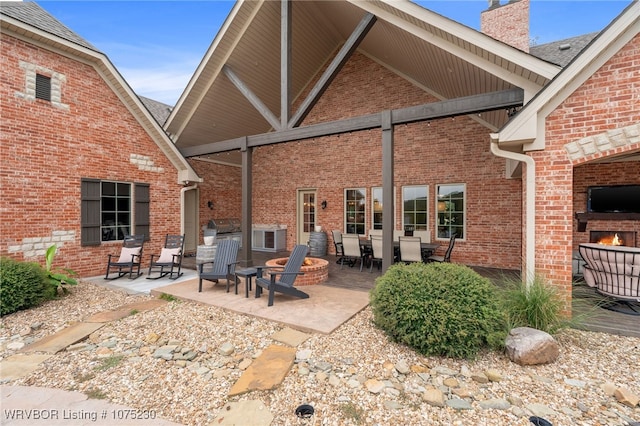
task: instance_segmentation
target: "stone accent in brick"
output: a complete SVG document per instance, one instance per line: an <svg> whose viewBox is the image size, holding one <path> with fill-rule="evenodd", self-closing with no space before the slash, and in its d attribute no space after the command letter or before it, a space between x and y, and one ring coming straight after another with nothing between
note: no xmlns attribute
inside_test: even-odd
<svg viewBox="0 0 640 426"><path fill-rule="evenodd" d="M604 154L615 149L636 144L640 144L640 122L623 128L613 129L603 133L586 137L573 142L567 143L564 148L573 162L579 162L579 160L586 160L599 154Z"/></svg>

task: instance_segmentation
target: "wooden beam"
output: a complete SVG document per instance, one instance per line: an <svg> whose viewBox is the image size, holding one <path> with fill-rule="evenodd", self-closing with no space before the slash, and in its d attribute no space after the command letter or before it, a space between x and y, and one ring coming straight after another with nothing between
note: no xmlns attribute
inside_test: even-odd
<svg viewBox="0 0 640 426"><path fill-rule="evenodd" d="M260 99L249 88L235 73L226 63L222 69L224 73L229 79L244 96L269 123L274 129L280 129L280 123L278 119Z"/></svg>
<svg viewBox="0 0 640 426"><path fill-rule="evenodd" d="M377 19L375 15L367 13L363 18L347 40L337 55L312 89L309 94L299 107L296 113L289 122L288 127L291 128L298 127L325 91L344 65L375 23Z"/></svg>
<svg viewBox="0 0 640 426"><path fill-rule="evenodd" d="M289 120L290 108L290 84L292 43L291 38L292 16L292 4L291 0L281 0L281 61L280 65L281 73L281 101L280 128L286 128Z"/></svg>
<svg viewBox="0 0 640 426"><path fill-rule="evenodd" d="M392 125L479 113L516 106L522 106L524 99L524 92L521 88L507 90L431 103L391 111L391 121ZM369 129L382 127L381 113L347 119L316 124L292 129L287 129L258 135L248 136L248 146L253 147L300 140ZM240 149L243 137L231 140L216 142L195 147L188 147L179 149L183 156L188 157L228 151L235 149Z"/></svg>

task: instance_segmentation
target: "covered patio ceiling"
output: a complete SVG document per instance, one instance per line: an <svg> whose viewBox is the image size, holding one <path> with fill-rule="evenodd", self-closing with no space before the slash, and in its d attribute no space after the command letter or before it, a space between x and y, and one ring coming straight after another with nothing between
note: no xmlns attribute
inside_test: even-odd
<svg viewBox="0 0 640 426"><path fill-rule="evenodd" d="M294 1L291 5L289 94L293 105L301 104L303 96L316 81L368 13L376 17L375 22L356 50L415 84L417 90L424 90L442 101L518 88L523 89L525 103L558 72L559 68L410 2L390 1L340 1ZM278 131L233 83L223 67L229 69L275 117L280 117L282 92L281 51L283 45L281 31L281 1L240 1L235 5L165 125L179 149L185 154L196 147L207 145L207 154L200 157L232 164L240 164L240 154L229 150L229 141L244 137ZM504 109L473 117L494 132L509 119Z"/></svg>

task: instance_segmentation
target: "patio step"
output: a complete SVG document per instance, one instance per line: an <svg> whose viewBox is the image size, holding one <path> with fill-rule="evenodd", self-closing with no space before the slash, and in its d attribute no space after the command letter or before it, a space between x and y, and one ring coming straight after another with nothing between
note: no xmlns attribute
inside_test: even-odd
<svg viewBox="0 0 640 426"><path fill-rule="evenodd" d="M233 396L243 394L255 390L271 390L275 388L282 382L292 366L295 359L296 352L296 348L282 346L273 344L266 348L253 362L244 372L229 392L229 396Z"/></svg>

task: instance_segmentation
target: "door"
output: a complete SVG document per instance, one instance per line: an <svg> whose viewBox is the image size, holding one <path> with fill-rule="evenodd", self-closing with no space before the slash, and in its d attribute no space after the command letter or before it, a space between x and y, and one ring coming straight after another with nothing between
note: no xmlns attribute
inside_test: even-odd
<svg viewBox="0 0 640 426"><path fill-rule="evenodd" d="M184 191L183 218L183 231L185 235L185 244L184 249L185 253L196 252L199 239L198 220L198 202L199 196L197 188Z"/></svg>
<svg viewBox="0 0 640 426"><path fill-rule="evenodd" d="M297 240L296 244L308 244L310 238L310 234L314 229L316 225L316 190L299 190L297 200Z"/></svg>

